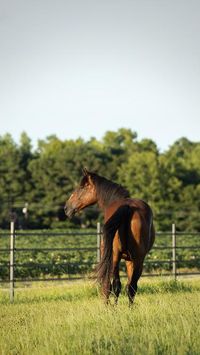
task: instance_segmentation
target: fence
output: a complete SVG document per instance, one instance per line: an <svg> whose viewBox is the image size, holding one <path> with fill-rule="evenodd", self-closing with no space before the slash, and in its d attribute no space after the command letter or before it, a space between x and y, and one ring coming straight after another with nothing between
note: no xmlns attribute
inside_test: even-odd
<svg viewBox="0 0 200 355"><path fill-rule="evenodd" d="M97 229L91 233L81 232L55 233L47 231L49 232L36 233L41 237L48 236L80 236L81 238L87 235L96 236L96 246L92 247L81 247L83 248L71 247L61 248L57 247L49 248L51 247L27 248L16 248L15 239L21 236L32 237L35 233L26 232L24 233L16 232L14 223L12 220L10 228L10 233L6 233L0 234L10 239L10 243L9 248L0 248L0 253L9 253L10 261L4 265L9 268L9 278L5 279L0 279L0 283L9 283L10 287L10 301L13 302L14 298L14 288L16 282L50 281L79 279L84 277L82 275L71 278L69 273L68 277L46 278L16 278L15 271L17 266L29 266L36 267L37 264L18 264L16 261L16 256L18 253L33 252L42 252L40 253L55 251L67 252L72 251L92 252L96 254L95 261L97 264L100 260L101 228L100 223L97 223ZM157 232L157 239L161 236L171 236L171 245L159 245L155 244L153 248L153 252L157 250L163 250L168 252L168 259L162 260L156 260L156 265L169 264L168 273L161 268L160 273L149 272L145 274L144 272L142 276L147 276L149 277L162 275L163 276L171 276L176 280L177 277L183 275L195 275L200 274L199 269L192 270L187 270L187 272L178 272L177 269L178 265L181 261L179 257L177 257L177 251L189 250L193 250L197 251L194 262L200 266L199 246L195 245L177 245L177 237L192 235L200 236L198 233L189 233L177 232L176 229L175 224L172 224L171 232L166 233L162 232ZM145 261L145 265L151 264L155 264L155 260L147 259ZM95 262L84 262L90 266ZM191 259L189 260L184 259L184 263L191 262ZM41 266L46 266L43 264L38 264ZM79 260L77 264L81 263Z"/></svg>

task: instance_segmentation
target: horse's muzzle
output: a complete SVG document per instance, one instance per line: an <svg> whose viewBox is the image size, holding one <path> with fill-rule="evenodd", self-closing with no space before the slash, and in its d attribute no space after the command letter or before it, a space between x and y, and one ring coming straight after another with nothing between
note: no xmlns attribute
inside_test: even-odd
<svg viewBox="0 0 200 355"><path fill-rule="evenodd" d="M76 213L76 209L71 206L70 206L66 204L64 208L65 213L68 218L72 218L75 213Z"/></svg>

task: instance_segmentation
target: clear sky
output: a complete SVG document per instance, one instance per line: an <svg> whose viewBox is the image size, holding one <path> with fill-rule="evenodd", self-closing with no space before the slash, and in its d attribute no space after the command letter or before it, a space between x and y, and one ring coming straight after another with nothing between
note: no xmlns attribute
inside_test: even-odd
<svg viewBox="0 0 200 355"><path fill-rule="evenodd" d="M74 139L80 137L87 139L94 136L100 139L106 131L126 127L138 132L139 139L145 137L152 138L161 150L165 149L183 135L194 141L200 141L200 0L70 0L0 0L0 135L10 131L16 141L24 129L34 142L39 138L44 138L48 135L55 134L62 139Z"/></svg>

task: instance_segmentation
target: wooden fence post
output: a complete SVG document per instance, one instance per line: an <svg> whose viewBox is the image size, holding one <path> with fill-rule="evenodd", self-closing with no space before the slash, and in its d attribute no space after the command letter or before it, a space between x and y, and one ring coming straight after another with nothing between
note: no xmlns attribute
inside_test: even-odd
<svg viewBox="0 0 200 355"><path fill-rule="evenodd" d="M177 277L176 262L176 227L174 222L172 225L172 272L174 280L176 281Z"/></svg>
<svg viewBox="0 0 200 355"><path fill-rule="evenodd" d="M14 258L15 240L15 224L14 220L11 220L10 227L10 302L13 303L14 301Z"/></svg>
<svg viewBox="0 0 200 355"><path fill-rule="evenodd" d="M97 222L97 263L99 263L101 259L101 248L100 250L101 246L101 227L100 222Z"/></svg>

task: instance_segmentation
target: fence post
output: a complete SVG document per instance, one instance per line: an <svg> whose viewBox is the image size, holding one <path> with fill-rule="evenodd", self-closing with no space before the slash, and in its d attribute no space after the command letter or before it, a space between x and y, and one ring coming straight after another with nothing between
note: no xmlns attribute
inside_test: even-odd
<svg viewBox="0 0 200 355"><path fill-rule="evenodd" d="M10 227L10 302L13 303L14 299L14 258L15 240L15 224L14 220L11 220Z"/></svg>
<svg viewBox="0 0 200 355"><path fill-rule="evenodd" d="M100 222L97 222L97 263L99 263L101 258L101 248L100 250L101 244L101 227Z"/></svg>
<svg viewBox="0 0 200 355"><path fill-rule="evenodd" d="M174 222L172 225L172 272L174 280L176 281L177 277L176 262L176 227Z"/></svg>

